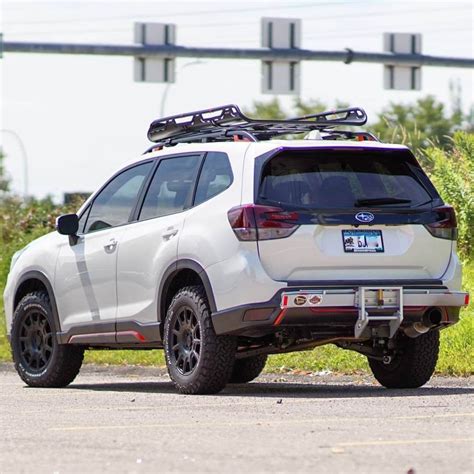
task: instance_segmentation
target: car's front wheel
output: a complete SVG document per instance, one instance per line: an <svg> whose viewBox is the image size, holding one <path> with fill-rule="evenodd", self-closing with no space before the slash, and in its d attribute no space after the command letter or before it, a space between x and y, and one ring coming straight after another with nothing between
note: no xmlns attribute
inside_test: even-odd
<svg viewBox="0 0 474 474"><path fill-rule="evenodd" d="M16 369L21 378L27 385L35 387L63 387L72 382L79 372L83 360L84 348L68 345L59 345L56 339L56 332L49 298L46 292L37 291L30 293L23 297L16 308L12 325L11 340L12 354Z"/></svg>
<svg viewBox="0 0 474 474"><path fill-rule="evenodd" d="M182 288L174 297L168 309L164 327L164 345L168 372L174 384L180 393L189 394L207 394L216 393L222 390L229 380L233 366L236 348L236 341L234 337L228 336L217 336L213 327L206 297L203 287L197 286Z"/></svg>
<svg viewBox="0 0 474 474"><path fill-rule="evenodd" d="M439 330L433 330L413 339L405 336L400 340L398 352L389 364L384 364L383 362L369 358L369 364L374 376L380 384L388 388L418 388L428 382L434 372L438 358L439 348Z"/></svg>

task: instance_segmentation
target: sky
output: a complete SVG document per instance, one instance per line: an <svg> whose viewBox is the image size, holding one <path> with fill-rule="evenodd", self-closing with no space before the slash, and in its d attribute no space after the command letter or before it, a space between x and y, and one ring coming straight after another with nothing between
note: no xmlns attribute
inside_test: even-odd
<svg viewBox="0 0 474 474"><path fill-rule="evenodd" d="M182 58L176 61L177 81L171 85L133 82L133 58L121 57L6 53L0 61L1 107L0 144L6 154L6 166L15 192L22 194L25 188L24 175L25 164L23 147L27 155L28 193L37 197L49 195L60 201L64 192L92 192L124 163L138 157L149 145L146 134L150 122L158 117L162 105L166 115L233 103L249 109L254 101L270 100L273 96L261 94L261 66L259 61ZM399 1L395 0L309 1L299 0L245 1L168 1L43 1L1 0L1 30L6 41L120 44L133 44L133 24L138 21L170 23L177 25L177 45L191 46L259 48L260 44L260 22L262 17L298 18L302 20L302 48L316 50L383 51L383 32L422 33L422 53L434 55L473 58L473 3L468 1ZM383 66L375 64L307 61L302 63L301 100L319 99L332 108L338 100L365 108L370 120L390 102L412 102L427 94L432 94L449 108L451 98L449 84L453 81L461 86L463 107L467 110L473 102L473 69L423 67L421 91L393 91L383 89ZM284 106L290 111L293 97L279 96Z"/></svg>

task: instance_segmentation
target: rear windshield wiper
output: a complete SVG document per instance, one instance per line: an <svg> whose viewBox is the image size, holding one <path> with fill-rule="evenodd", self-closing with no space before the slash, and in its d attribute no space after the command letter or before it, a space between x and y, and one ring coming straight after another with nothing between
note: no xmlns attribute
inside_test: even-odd
<svg viewBox="0 0 474 474"><path fill-rule="evenodd" d="M360 207L368 205L381 205L398 204L409 203L413 202L409 199L398 198L384 197L378 198L372 198L360 199L356 200L354 204L356 207Z"/></svg>
<svg viewBox="0 0 474 474"><path fill-rule="evenodd" d="M268 198L264 196L260 196L259 198L261 201L265 201L267 205L268 203L269 205L273 204L276 207L281 207L285 209L286 210L298 211L303 212L308 211L308 212L313 210L311 208L284 202L282 201L278 201L271 199Z"/></svg>

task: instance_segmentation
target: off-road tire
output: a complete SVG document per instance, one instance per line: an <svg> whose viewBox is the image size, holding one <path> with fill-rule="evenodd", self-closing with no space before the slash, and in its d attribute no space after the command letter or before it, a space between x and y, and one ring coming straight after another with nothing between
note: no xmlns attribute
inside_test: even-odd
<svg viewBox="0 0 474 474"><path fill-rule="evenodd" d="M36 291L24 296L16 307L12 324L11 339L12 354L16 370L26 384L33 387L64 387L72 382L80 371L83 359L84 349L80 347L58 343L56 336L56 329L49 298L46 292ZM32 367L32 362L28 363L25 353L25 344L31 344L31 336L30 341L25 342L26 321L31 321L35 318L42 322L45 329L46 338L39 336L38 340L37 349L45 354L44 347L48 347L46 357L40 361L42 366ZM27 355L32 353L26 351Z"/></svg>
<svg viewBox="0 0 474 474"><path fill-rule="evenodd" d="M232 383L246 383L251 381L258 377L263 370L265 366L267 359L267 355L259 355L242 359L237 359L235 360L231 376L229 382Z"/></svg>
<svg viewBox="0 0 474 474"><path fill-rule="evenodd" d="M168 309L164 326L164 345L166 361L169 375L177 390L183 394L212 394L217 393L225 387L230 377L234 362L236 347L236 338L231 336L217 336L213 327L206 295L204 289L200 286L191 286L180 289L172 300ZM194 316L194 324L199 326L199 356L192 371L184 373L189 365L180 368L178 359L182 349L178 349L177 334L181 329L177 320L184 313L189 315L190 311Z"/></svg>
<svg viewBox="0 0 474 474"><path fill-rule="evenodd" d="M422 386L429 381L435 369L438 357L439 349L439 330L432 330L414 339L405 336L400 341L401 348L399 354L397 354L390 364L383 364L383 362L369 358L369 364L374 376L380 384L388 388L417 388Z"/></svg>

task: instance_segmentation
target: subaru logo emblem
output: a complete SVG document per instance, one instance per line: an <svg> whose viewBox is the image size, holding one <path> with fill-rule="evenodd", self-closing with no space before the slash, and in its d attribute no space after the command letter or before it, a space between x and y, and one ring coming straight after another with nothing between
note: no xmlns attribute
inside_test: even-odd
<svg viewBox="0 0 474 474"><path fill-rule="evenodd" d="M368 223L374 220L374 216L372 213L368 212L360 212L355 215L355 219L363 223Z"/></svg>

